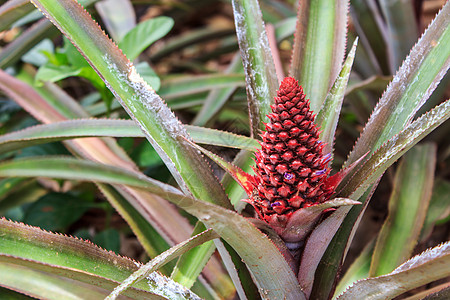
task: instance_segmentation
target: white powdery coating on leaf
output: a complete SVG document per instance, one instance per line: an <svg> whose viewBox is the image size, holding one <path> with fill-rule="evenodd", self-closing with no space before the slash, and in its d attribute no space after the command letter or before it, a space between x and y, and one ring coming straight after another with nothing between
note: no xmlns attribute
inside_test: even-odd
<svg viewBox="0 0 450 300"><path fill-rule="evenodd" d="M270 90L269 81L277 82L270 46L267 37L264 27L259 33L258 40L259 42L250 46L248 40L248 28L244 14L245 7L232 1L236 31L239 43L241 56L244 67L246 71L246 84L248 96L250 100L249 104L251 106L250 113L255 113L259 116L261 115L260 108L263 107L268 108L271 103L273 95L270 95ZM258 15L260 9L256 2L251 1L246 4L252 7L246 7L252 13ZM252 63L252 57L261 56L264 65ZM253 100L261 103L251 103ZM255 3L255 7L250 5ZM273 74L269 72L273 69ZM258 77L260 80L256 81Z"/></svg>
<svg viewBox="0 0 450 300"><path fill-rule="evenodd" d="M121 71L118 67L112 60L108 54L104 54L103 59L108 63L108 67L110 71L118 76L120 80L119 83L122 90L129 94L133 95L131 99L127 99L126 106L124 102L107 81L105 81L108 87L115 95L129 114L136 122L159 155L164 161L166 165L184 192L189 190L185 184L183 179L179 173L173 160L177 160L176 152L172 151L172 157L168 156L165 151L151 135L145 125L134 116L138 112L138 108L134 104L141 103L146 110L145 114L152 114L151 118L156 118L163 128L159 133L162 136L176 140L180 136L190 139L185 128L181 124L170 109L166 105L156 92L145 82L137 72L134 66L130 61L127 65L128 72Z"/></svg>
<svg viewBox="0 0 450 300"><path fill-rule="evenodd" d="M108 54L104 54L102 58L107 62L109 71L114 74L117 74L120 80L118 81L122 90L129 92L129 88L127 85L123 84L128 81L127 79L127 75L120 71L116 64L113 62ZM109 89L113 92L116 97L116 98L120 99L119 95L118 95L112 87L110 83L105 79L105 83ZM134 115L137 111L138 110L134 107L133 103L129 103L128 107ZM122 103L123 105L123 101L121 101Z"/></svg>
<svg viewBox="0 0 450 300"><path fill-rule="evenodd" d="M362 172L366 179L371 178L375 175L380 176L379 170L383 168L385 164L390 162L392 163L401 156L401 152L410 147L420 139L433 130L443 122L449 118L450 100L448 100L441 104L415 121L400 133L394 136L377 150L374 155L378 158L370 165L370 169L366 166ZM360 185L360 186L352 195L359 198L362 195L357 193L366 189L370 185L366 180L365 183Z"/></svg>
<svg viewBox="0 0 450 300"><path fill-rule="evenodd" d="M433 260L440 257L445 256L450 254L450 241L440 245L434 248L429 249L418 255L412 258L394 270L391 274L395 274L417 267Z"/></svg>
<svg viewBox="0 0 450 300"><path fill-rule="evenodd" d="M392 101L392 96L400 93L401 95L410 86L417 82L420 78L416 74L417 69L428 56L428 55L436 46L440 44L440 40L438 41L432 40L435 44L430 47L430 43L429 39L426 39L427 34L436 22L436 17L412 49L410 53L403 62L400 68L387 88L373 112L367 125L381 112L388 102ZM426 91L415 95L415 109L410 114L409 121L430 96L448 70L450 64L450 60L448 58L447 61L438 73ZM443 26L434 31L442 33L446 26ZM408 80L414 76L414 80L409 83ZM389 134L392 134L392 125L389 129Z"/></svg>
<svg viewBox="0 0 450 300"><path fill-rule="evenodd" d="M129 62L129 72L128 74L129 84L136 92L132 100L139 101L150 111L155 111L164 128L168 131L172 138L176 139L178 136L182 135L185 137L189 137L184 127L180 123L173 113L162 100L159 96L142 78L137 72L133 64Z"/></svg>
<svg viewBox="0 0 450 300"><path fill-rule="evenodd" d="M126 91L133 94L131 101L126 101L133 113L137 113L137 108L132 104L140 101L147 110L155 113L156 117L160 120L162 125L174 140L181 135L188 137L187 133L185 129L180 123L171 110L167 106L157 93L153 89L138 73L135 67L131 62L127 64L128 69L127 73L120 71L118 67L111 61L110 56L106 54L102 57L108 62L108 66L111 71L119 76L121 88Z"/></svg>
<svg viewBox="0 0 450 300"><path fill-rule="evenodd" d="M189 299L200 300L202 299L183 286L167 278L156 272L154 272L147 276L149 286L150 286L152 292L168 298L172 300L179 299Z"/></svg>

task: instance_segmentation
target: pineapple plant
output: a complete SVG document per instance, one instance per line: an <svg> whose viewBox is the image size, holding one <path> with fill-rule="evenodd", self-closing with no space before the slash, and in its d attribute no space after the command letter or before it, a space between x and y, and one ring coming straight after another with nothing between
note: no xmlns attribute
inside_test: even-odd
<svg viewBox="0 0 450 300"><path fill-rule="evenodd" d="M382 96L341 170L332 176L331 169L335 132L356 49L356 41L341 66L344 57L348 2L299 1L289 76L281 80L283 70L276 67L271 54L277 52L276 47L270 47L257 1L232 1L236 30L244 72L249 111L251 138L203 127L183 126L161 98L175 99L181 94L186 102L195 93L212 90L195 122L200 123L216 99L228 99L235 91L236 82L244 83L242 75L204 78L167 79L157 94L158 81L139 75L143 71L132 63L139 55L133 46L158 29L147 24L123 37L118 48L102 31L87 12L76 1L32 0L33 4L59 29L84 57L78 56L69 43L36 73L34 68L26 65L13 76L2 70L0 74L0 89L43 124L2 135L0 152L5 155L0 167L5 186L22 185L21 178L57 178L62 180L95 182L102 193L128 224L152 260L145 265L103 250L85 241L55 234L5 219L1 219L0 250L3 271L0 280L2 287L39 298L58 299L69 296L88 299L128 297L135 299L198 299L198 295L210 299L239 297L243 299L327 299L332 298L340 269L356 227L382 174L399 158L450 116L448 99L415 120L414 116L441 80L449 67L448 35L450 4L445 4L433 22L415 46ZM400 261L391 263L382 274L378 271L385 232L379 240L371 258L370 278L356 283L340 295L335 295L338 299L392 298L414 288L448 276L448 241L400 265L411 256L411 250ZM91 119L89 113L57 86L50 83L34 84L35 78L57 81L48 72L56 69L90 80L102 96L106 115L119 103L132 120ZM113 140L102 138L112 136L145 137L162 160L177 183L175 187L146 176ZM91 139L65 141L72 157L53 156L21 158L10 153L30 145L77 138L90 136ZM233 164L196 145L196 143L242 148ZM33 8L29 3L12 0L2 7L0 18L8 21ZM242 186L248 197L226 176L219 182L198 149L220 165ZM167 200L195 217L196 223L193 227ZM229 72L239 72L239 59L230 64ZM241 204L249 203L255 214L247 215ZM426 147L421 157L432 156L433 147ZM37 286L33 284L37 272L43 274ZM71 65L58 69L60 58ZM222 261L211 255L217 247ZM1 66L13 65L9 57ZM39 28L45 28L51 23L44 21ZM170 20L159 20L169 28ZM176 258L180 258L175 266L169 264ZM203 269L203 277L193 286ZM143 73L151 73L147 65ZM417 241L417 233L410 239ZM158 269L170 277L159 274Z"/></svg>

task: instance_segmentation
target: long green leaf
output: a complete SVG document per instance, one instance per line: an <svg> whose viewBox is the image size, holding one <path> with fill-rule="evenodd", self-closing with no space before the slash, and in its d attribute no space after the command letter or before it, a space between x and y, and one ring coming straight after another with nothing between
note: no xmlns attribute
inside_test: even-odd
<svg viewBox="0 0 450 300"><path fill-rule="evenodd" d="M418 42L402 65L375 108L365 128L349 156L346 165L354 161L368 151L374 151L380 146L410 123L415 114L430 96L450 66L450 48L446 46L450 43L450 3L447 3L436 17Z"/></svg>
<svg viewBox="0 0 450 300"><path fill-rule="evenodd" d="M0 253L0 283L1 285L34 297L41 299L52 299L56 300L61 299L79 299L94 300L103 298L109 294L110 290L114 288L115 282L111 280L87 273L55 266L49 265L14 257L2 255ZM142 290L131 289L129 293L124 295L124 299L168 299Z"/></svg>
<svg viewBox="0 0 450 300"><path fill-rule="evenodd" d="M392 164L413 146L441 124L450 118L450 100L447 100L409 125L397 135L384 144L372 155L368 159L349 181L340 194L345 195L352 199L358 199L370 185L374 183L384 172Z"/></svg>
<svg viewBox="0 0 450 300"><path fill-rule="evenodd" d="M387 168L391 165L407 151L437 127L450 117L450 100L448 100L421 117L408 126L396 136L378 149L363 165L355 174L347 185L339 194L352 199L370 199L373 188L373 186ZM348 238L351 234L354 223L349 222L345 225L345 221L331 243L318 269L322 271L316 280L318 286L313 289L313 295L319 299L327 298L332 289L330 282L334 279L337 268L345 254ZM351 220L356 220L361 210L356 209L348 214ZM333 270L328 267L330 264L335 266Z"/></svg>
<svg viewBox="0 0 450 300"><path fill-rule="evenodd" d="M136 172L128 171L118 168L85 161L66 158L39 158L33 159L14 160L0 164L0 176L41 176L81 180L87 180L129 185L147 190L163 197L172 202L196 217L216 232L232 246L244 261L254 277L263 296L273 299L305 299L299 287L295 276L284 258L273 243L247 220L243 217L234 212L213 204L185 196L178 190L171 186L163 184ZM44 170L41 165L47 166Z"/></svg>
<svg viewBox="0 0 450 300"><path fill-rule="evenodd" d="M396 136L381 147L371 156L355 174L340 193L351 199L360 199L365 200L370 198L374 185L387 168L434 129L450 117L450 99L443 103L408 126ZM322 299L327 298L332 289L331 283L337 272L337 266L341 263L342 259L345 255L348 238L351 234L354 223L350 222L344 223L331 243L319 267L320 272L316 281L312 295L318 299ZM346 218L350 216L350 220L356 220L359 214L362 209L352 209ZM333 270L328 266L333 265Z"/></svg>
<svg viewBox="0 0 450 300"><path fill-rule="evenodd" d="M429 202L431 197L436 160L436 146L432 144L417 145L405 155L398 168L394 182L394 189L389 200L389 213L378 236L371 264L370 277L374 277L386 274L392 271L399 265L411 257L412 252L418 240L426 215Z"/></svg>
<svg viewBox="0 0 450 300"><path fill-rule="evenodd" d="M322 106L328 92L337 77L339 73L344 56L347 26L347 20L348 0L339 1L325 0L307 0L303 1L299 1L296 31L294 35L294 46L292 54L290 70L289 74L295 78L298 79L306 94L310 99L311 109L317 113Z"/></svg>
<svg viewBox="0 0 450 300"><path fill-rule="evenodd" d="M191 227L185 218L180 216L178 210L163 199L148 192L123 186L117 186L108 190L103 186L98 186L112 204L129 224L131 228L151 257L155 257L155 250L158 254L169 247L165 248L166 243L156 243L160 239L151 228L153 227L170 245L184 240L190 236ZM76 118L88 116L77 103L60 89L51 83L45 83L42 88L35 88L39 93L23 83L19 83L11 76L0 77L4 81L0 81L15 100L35 117L45 122L54 122L66 118ZM91 139L68 141L71 151L88 158L105 163L120 166L126 169L136 169L136 167L112 139ZM210 264L206 267L205 277L213 287L229 286L229 280L221 269L216 266L220 263L213 257ZM20 78L27 82L32 82L32 78L22 71ZM160 245L162 248L155 249L154 244ZM213 133L214 138L221 136ZM149 224L139 223L140 221L146 222ZM219 287L218 292L223 292ZM164 210L159 209L166 206ZM136 226L144 226L139 228Z"/></svg>
<svg viewBox="0 0 450 300"><path fill-rule="evenodd" d="M402 62L405 58L416 41L419 35L418 28L414 6L412 2L408 2L396 0L392 1L382 0L379 3L382 12L387 24L388 40L391 41L387 44L391 57L390 63L392 72L398 69Z"/></svg>
<svg viewBox="0 0 450 300"><path fill-rule="evenodd" d="M270 111L270 105L273 101L278 84L275 68L263 22L261 13L257 0L251 0L245 1L241 0L232 0L237 37L246 76L246 85L251 125L252 136L257 138L260 129L264 129L263 123L268 121L266 116Z"/></svg>
<svg viewBox="0 0 450 300"><path fill-rule="evenodd" d="M123 293L136 282L141 280L148 276L169 261L179 256L185 252L210 240L219 237L215 232L210 229L201 233L182 243L178 244L160 255L141 267L126 279L118 286L114 290L106 299L110 300L115 299L121 294Z"/></svg>
<svg viewBox="0 0 450 300"><path fill-rule="evenodd" d="M211 75L188 76L177 77L163 80L159 93L165 99L169 101L177 97L189 95L218 88L231 87L244 86L245 83L243 74L209 74Z"/></svg>
<svg viewBox="0 0 450 300"><path fill-rule="evenodd" d="M156 134L160 138L159 142L172 151L173 161L166 157L163 149L159 154L167 158L166 161L169 165L169 169L176 173L175 168L180 169L182 164L185 163L184 176L196 187L191 187L195 193L206 194L210 193L210 197L202 197L211 201L217 201L225 206L229 205L225 194L212 173L207 171L208 167L203 159L196 154L185 150L183 152L183 146L176 141L176 135L185 133L179 123L163 103L161 99L140 79L135 70L126 60L113 44L103 35L99 29L79 6L73 3L68 4L73 7L73 11L79 10L80 14L76 16L67 17L67 11L72 11L59 6L49 5L52 9L56 9L60 8L60 12L66 13L66 17L60 15L56 17L60 20L73 35L71 36L76 39L89 50L85 55L93 59L98 63L103 64L103 74L107 71L118 71L116 67L121 65L124 70L123 72L116 72L116 77L112 76L114 82L121 92L123 97L127 100L137 100L142 107L138 112L154 122L146 128L154 129L153 134ZM117 55L120 62L116 64L106 61L107 65L105 66L105 60L102 55L109 52L115 50L114 55ZM78 17L84 18L81 23L86 31L74 24L67 26L67 20L75 21L70 17L78 18ZM172 238L180 232L182 233L190 228L185 226L180 230L169 230L170 227L165 226L164 230L167 230ZM155 100L156 110L148 106L143 108L150 103L139 102L140 98L145 98L144 102L148 100ZM132 75L137 82L127 81L128 86L121 84L126 79L131 79L123 75L128 74L131 69ZM94 29L90 33L96 32L96 39L93 35L86 34L90 29ZM96 52L92 45L95 45L104 50ZM190 157L191 161L187 164L182 158ZM138 203L134 203L141 209L146 204ZM182 187L184 186L181 177L177 177ZM192 166L194 169L197 167L201 168L201 172L192 170ZM87 43L86 37L91 38L92 44ZM162 212L158 212L154 217L162 216ZM170 223L171 217L165 219ZM176 227L177 222L170 226L175 227ZM197 188L203 184L204 188ZM204 168L199 167L203 164L205 164ZM171 144L163 142L171 141ZM202 177L202 179L196 179L196 177ZM130 192L136 194L135 190ZM66 33L70 38L70 33ZM150 114L145 114L146 110ZM127 193L127 191L122 191L122 193ZM139 201L143 199L138 197ZM209 181L207 178L209 173ZM158 211L154 209L150 211ZM146 92L146 97L143 97ZM187 186L185 191L188 191Z"/></svg>
<svg viewBox="0 0 450 300"><path fill-rule="evenodd" d="M335 136L335 132L337 125L346 88L355 56L357 41L356 39L342 68L325 101L322 108L318 114L316 119L316 123L321 129L320 140L326 143L324 149L324 153L332 153L334 140Z"/></svg>
<svg viewBox="0 0 450 300"><path fill-rule="evenodd" d="M410 56L406 60L383 95L366 127L346 162L346 166L358 159L368 151L374 151L408 124L420 106L429 96L445 73L450 64L450 49L444 46L449 43L450 35L449 23L450 3L447 3L440 12L411 52ZM352 235L352 228L356 223L361 211L360 207L354 207L349 213L341 228L324 256L319 267L320 275L316 277L317 284L313 290L313 296L315 291L318 299L327 299L332 292L338 268L332 268L328 266L340 266L344 257L349 239ZM365 185L362 189L356 188L357 182L350 190L360 190L353 197L364 194L363 189L367 189L371 185ZM374 182L383 172L377 172L368 182ZM372 195L370 190L366 192L365 197ZM362 181L360 177L352 177L358 181ZM342 193L341 197L347 197Z"/></svg>
<svg viewBox="0 0 450 300"><path fill-rule="evenodd" d="M89 274L108 279L117 282L121 282L137 270L140 264L130 259L119 256L111 252L101 249L90 242L44 231L40 229L22 224L0 219L0 230L2 238L0 241L0 253L5 257L14 257L37 262L49 266L55 266L67 269L77 270L85 274ZM133 286L146 291L149 291L156 286L154 283L150 285L141 281ZM54 269L51 273L58 274L58 270ZM157 274L155 276L163 279L164 277ZM7 275L7 272L1 272L1 274Z"/></svg>
<svg viewBox="0 0 450 300"><path fill-rule="evenodd" d="M213 90L209 93L200 111L192 122L193 125L199 126L203 126L222 108L225 103L235 92L237 87L233 87L223 88ZM235 72L242 72L242 65L239 54L236 54L228 67L225 72L225 73L229 74Z"/></svg>
<svg viewBox="0 0 450 300"><path fill-rule="evenodd" d="M87 113L83 111L79 104L53 84L47 83L41 88L33 88L0 70L0 87L12 98L37 119L45 123L56 122L69 118L88 117ZM164 210L158 209L167 204L164 200L147 192L116 186L116 190L120 192L147 221L152 224L167 241L174 243L185 240L190 234L189 225L185 219L180 217L176 208L169 206ZM85 140L67 141L70 150L80 156L104 163L114 165L126 169L136 170L136 166L132 162L115 143L107 139L91 139ZM139 235L140 230L131 226L139 238L145 238L143 245L151 244L152 238L146 234L144 237ZM31 81L30 75L22 71L20 78L27 82ZM113 206L118 207L116 202L112 200Z"/></svg>
<svg viewBox="0 0 450 300"><path fill-rule="evenodd" d="M450 275L450 243L446 243L426 251L403 264L388 275L372 278L357 282L336 299L342 300L349 299L391 299L409 290L439 279L444 278Z"/></svg>
<svg viewBox="0 0 450 300"><path fill-rule="evenodd" d="M135 122L127 120L99 119L81 119L77 120L64 121L30 127L20 131L0 136L0 153L4 153L15 150L34 145L69 139L88 137L103 137L107 136L114 137L144 137L142 131L136 126ZM237 135L223 131L200 127L186 125L186 129L196 143L237 148L240 149L253 150L259 145L256 140L243 136Z"/></svg>
<svg viewBox="0 0 450 300"><path fill-rule="evenodd" d="M167 204L165 200L150 193L116 185L115 189L122 195L109 193L104 186L100 188L112 204L129 223L132 229L150 255L154 256L155 250L153 246L156 239L160 239L146 222L152 225L154 229L170 243L181 241L189 236L190 226L184 218L180 216L176 208ZM47 122L69 118L84 117L88 116L76 103L56 86L46 83L43 88L39 88L39 92L46 100L41 99L30 87L19 86L16 82L5 82L4 88L18 87L14 90L10 89L12 96L38 119ZM89 139L89 140L69 142L71 149L82 156L130 169L136 168L117 145L111 140ZM229 282L221 270L216 267L215 271L209 271L209 275L214 274L214 277L204 275L212 286L222 286ZM218 265L217 259L213 258L211 264L207 267ZM32 78L21 76L28 82L32 82ZM126 201L117 201L125 197ZM157 243L163 247L165 243ZM57 106L59 112L54 112ZM156 249L158 253L163 249ZM159 209L166 206L164 210Z"/></svg>
<svg viewBox="0 0 450 300"><path fill-rule="evenodd" d="M130 115L139 125L174 177L185 193L191 194L203 200L218 203L225 207L231 207L227 197L222 188L204 159L190 149L181 137L189 138L185 129L151 87L141 78L132 64L100 29L85 10L76 2L70 1L42 0L33 2L69 39L76 46L102 78Z"/></svg>

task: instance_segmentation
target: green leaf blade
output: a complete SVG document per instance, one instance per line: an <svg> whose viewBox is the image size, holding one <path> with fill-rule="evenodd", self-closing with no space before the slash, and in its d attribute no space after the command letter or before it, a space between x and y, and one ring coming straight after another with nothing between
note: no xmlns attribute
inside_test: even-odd
<svg viewBox="0 0 450 300"><path fill-rule="evenodd" d="M354 161L369 150L373 151L379 147L411 122L414 115L430 96L450 66L450 50L447 46L450 42L450 5L448 2L433 21L404 62L378 103L358 141L350 154L346 164Z"/></svg>
<svg viewBox="0 0 450 300"><path fill-rule="evenodd" d="M54 22L57 26L82 53L113 93L121 102L127 112L139 125L148 139L165 163L177 182L185 193L193 195L206 201L212 201L226 207L231 207L225 193L204 159L193 152L189 148L180 138L189 138L185 129L159 96L155 92L140 76L133 65L101 30L78 3L73 1L37 0L33 2L50 19Z"/></svg>
<svg viewBox="0 0 450 300"><path fill-rule="evenodd" d="M332 146L334 141L335 133L344 96L356 51L357 40L356 39L351 49L339 75L336 80L327 97L322 108L317 116L316 123L321 129L320 140L326 143L324 149L324 153L332 153Z"/></svg>
<svg viewBox="0 0 450 300"><path fill-rule="evenodd" d="M123 184L141 188L163 197L195 216L206 225L211 228L230 244L243 259L255 278L261 293L270 298L305 299L294 274L283 256L272 242L246 219L233 211L225 209L219 206L185 196L178 190L171 186L156 181L137 173L110 166L98 164L87 161L65 158L42 158L38 159L30 159L14 160L0 164L0 176L39 176L106 182L114 184ZM40 168L43 164L47 165L45 169Z"/></svg>
<svg viewBox="0 0 450 300"><path fill-rule="evenodd" d="M114 290L106 299L110 300L115 299L122 293L130 287L136 282L141 280L148 276L162 266L175 258L188 251L209 241L210 240L218 237L216 233L210 229L200 233L196 235L190 239L171 248L141 267L126 279L117 287ZM176 297L178 295L173 295L176 299L185 297Z"/></svg>
<svg viewBox="0 0 450 300"><path fill-rule="evenodd" d="M438 279L444 278L450 274L450 245L448 242L430 250L428 250L406 262L391 273L383 276L372 278L357 282L336 299L342 300L351 299L377 299L384 298L391 299L407 291Z"/></svg>
<svg viewBox="0 0 450 300"><path fill-rule="evenodd" d="M120 42L118 46L124 53L131 62L138 57L141 53L144 50L156 41L165 36L172 28L174 24L174 20L168 17L161 16L147 20L140 23L134 28L127 33Z"/></svg>
<svg viewBox="0 0 450 300"><path fill-rule="evenodd" d="M379 234L375 247L371 265L370 277L374 277L389 273L411 256L413 249L417 243L425 219L428 206L431 196L436 160L436 146L432 144L417 145L405 155L397 171L394 183L394 189L389 200L389 214Z"/></svg>
<svg viewBox="0 0 450 300"><path fill-rule="evenodd" d="M421 117L408 126L397 135L384 144L372 155L368 159L344 188L341 193L343 196L347 194L350 198L354 198L358 199L370 185L374 183L384 172L390 166L408 150L441 124L450 118L450 99L443 103Z"/></svg>
<svg viewBox="0 0 450 300"><path fill-rule="evenodd" d="M297 19L297 25L291 62L290 75L297 79L307 95L310 98L311 108L316 114L322 106L328 92L339 73L344 55L347 20L348 1L339 1L321 0L319 1L301 1L299 5Z"/></svg>
<svg viewBox="0 0 450 300"><path fill-rule="evenodd" d="M267 37L262 19L262 15L257 0L252 0L248 1L234 0L232 2L237 35L246 77L246 85L248 97L252 136L257 137L260 129L264 129L263 123L268 121L266 116L270 111L270 105L273 101L278 85L275 68Z"/></svg>
<svg viewBox="0 0 450 300"><path fill-rule="evenodd" d="M23 130L0 136L0 154L39 144L78 138L91 137L144 137L144 135L132 120L108 119L78 119L58 122L30 127ZM247 137L213 129L187 125L186 129L196 143L206 144L254 151L259 145L256 140Z"/></svg>

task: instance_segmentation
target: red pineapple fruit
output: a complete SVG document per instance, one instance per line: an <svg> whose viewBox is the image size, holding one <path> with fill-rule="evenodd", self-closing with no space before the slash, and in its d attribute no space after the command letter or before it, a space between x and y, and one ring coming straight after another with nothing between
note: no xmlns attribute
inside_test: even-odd
<svg viewBox="0 0 450 300"><path fill-rule="evenodd" d="M319 139L319 134L309 102L295 78L287 77L282 82L272 107L272 113L268 115L269 123L265 124L267 130L262 135L261 149L257 150L255 154L256 159L255 176L250 175L206 150L193 144L220 165L234 177L247 192L249 199L243 201L250 203L255 209L259 218L267 223L282 237L285 242L297 244L303 240L314 227L324 210L344 205L352 205L360 203L349 199L330 200L337 186L347 173L357 165L362 158L347 168L330 177L328 166L332 154L323 154L324 145Z"/></svg>
<svg viewBox="0 0 450 300"><path fill-rule="evenodd" d="M324 146L319 139L319 133L314 121L315 116L310 109L309 102L295 78L287 77L282 82L275 98L275 104L271 106L273 112L267 116L271 120L266 125L266 131L262 135L261 149L256 152L256 165L254 178L256 191L252 194L250 203L254 206L260 218L269 223L276 222L285 223L296 210L329 200L335 188L325 183L330 172L327 168L331 154L323 155L322 151Z"/></svg>
<svg viewBox="0 0 450 300"><path fill-rule="evenodd" d="M254 187L246 189L250 199L244 200L252 205L255 209L259 218L266 222L287 242L296 243L304 239L313 227L325 209L342 204L319 205L329 200L337 186L349 169L342 171L331 177L328 177L330 170L328 165L332 155L322 153L324 145L319 139L319 132L314 120L315 116L311 110L302 88L294 78L288 77L282 81L274 103L271 107L272 113L268 115L270 122L265 124L267 130L262 135L261 148L255 154L256 159L255 176L247 179Z"/></svg>

